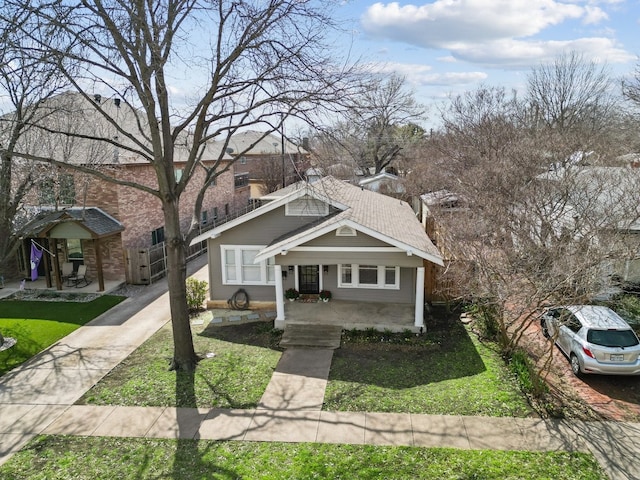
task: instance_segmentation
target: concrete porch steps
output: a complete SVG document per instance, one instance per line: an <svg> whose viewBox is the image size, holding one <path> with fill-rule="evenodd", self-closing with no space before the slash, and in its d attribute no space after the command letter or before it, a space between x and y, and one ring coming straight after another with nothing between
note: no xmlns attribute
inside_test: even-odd
<svg viewBox="0 0 640 480"><path fill-rule="evenodd" d="M335 349L340 347L342 331L342 326L334 325L323 325L295 323L286 323L282 338L279 345L284 348L301 347L309 347Z"/></svg>

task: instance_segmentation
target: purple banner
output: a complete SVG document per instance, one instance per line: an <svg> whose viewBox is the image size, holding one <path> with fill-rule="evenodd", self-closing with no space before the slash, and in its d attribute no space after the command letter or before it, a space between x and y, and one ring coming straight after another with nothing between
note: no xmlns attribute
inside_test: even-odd
<svg viewBox="0 0 640 480"><path fill-rule="evenodd" d="M31 270L31 280L35 282L38 278L38 266L43 255L43 251L38 249L32 241L31 248L30 262Z"/></svg>

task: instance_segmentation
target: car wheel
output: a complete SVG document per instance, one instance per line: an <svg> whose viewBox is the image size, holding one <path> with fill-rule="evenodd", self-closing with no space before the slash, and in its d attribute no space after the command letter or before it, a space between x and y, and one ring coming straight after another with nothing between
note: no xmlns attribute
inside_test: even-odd
<svg viewBox="0 0 640 480"><path fill-rule="evenodd" d="M550 336L546 322L546 320L545 319L541 319L541 327L543 336L548 339Z"/></svg>
<svg viewBox="0 0 640 480"><path fill-rule="evenodd" d="M582 372L581 371L580 363L578 358L573 352L570 356L570 360L572 372L577 376L580 376Z"/></svg>

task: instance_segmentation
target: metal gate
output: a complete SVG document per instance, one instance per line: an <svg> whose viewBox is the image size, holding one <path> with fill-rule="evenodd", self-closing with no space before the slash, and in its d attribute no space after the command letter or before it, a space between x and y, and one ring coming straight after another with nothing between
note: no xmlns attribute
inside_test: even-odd
<svg viewBox="0 0 640 480"><path fill-rule="evenodd" d="M166 275L167 265L166 250L165 243L163 242L149 248L129 249L125 250L125 258L127 270L126 275L128 284L150 284L158 280ZM190 247L187 252L187 262L196 257L206 252L206 240Z"/></svg>

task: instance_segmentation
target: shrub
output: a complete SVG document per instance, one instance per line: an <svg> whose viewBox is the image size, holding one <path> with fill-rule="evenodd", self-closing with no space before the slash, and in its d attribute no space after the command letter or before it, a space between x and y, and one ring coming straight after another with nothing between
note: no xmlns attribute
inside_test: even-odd
<svg viewBox="0 0 640 480"><path fill-rule="evenodd" d="M198 311L204 309L204 303L206 299L208 287L208 282L199 280L192 278L188 278L186 281L186 290L187 304L190 311Z"/></svg>
<svg viewBox="0 0 640 480"><path fill-rule="evenodd" d="M319 294L319 298L323 300L326 299L330 299L332 298L332 294L331 291L326 290L322 290Z"/></svg>
<svg viewBox="0 0 640 480"><path fill-rule="evenodd" d="M295 299L299 297L299 292L294 288L290 288L285 291L285 297L288 299Z"/></svg>
<svg viewBox="0 0 640 480"><path fill-rule="evenodd" d="M535 366L530 359L526 352L519 350L513 352L510 361L510 365L511 369L516 376L524 392L535 397L539 397L548 391L548 386L540 376L537 371Z"/></svg>
<svg viewBox="0 0 640 480"><path fill-rule="evenodd" d="M481 336L489 340L494 341L500 340L501 330L499 321L500 315L500 309L495 303L487 303L477 302L469 305L465 308L465 311L472 315L475 321L478 332Z"/></svg>

